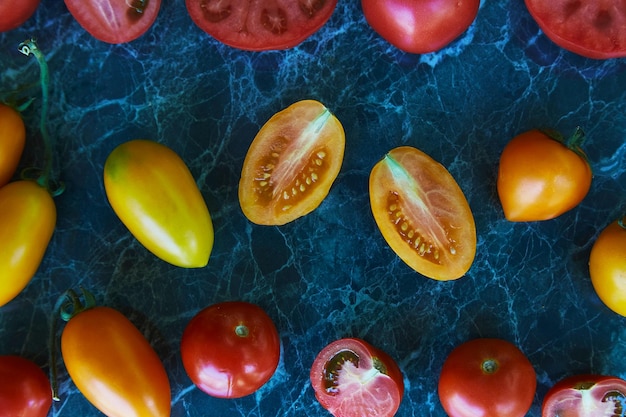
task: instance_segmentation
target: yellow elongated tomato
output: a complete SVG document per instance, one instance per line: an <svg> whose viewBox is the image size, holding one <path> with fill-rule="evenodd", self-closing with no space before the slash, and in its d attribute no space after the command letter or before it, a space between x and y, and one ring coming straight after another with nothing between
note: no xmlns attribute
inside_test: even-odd
<svg viewBox="0 0 626 417"><path fill-rule="evenodd" d="M271 117L260 130L249 147L243 166L239 187L239 200L244 215L253 223L264 225L282 225L308 214L318 207L327 195L339 172L342 164L345 146L345 133L339 120L320 102L313 100L304 100L295 103Z"/></svg>
<svg viewBox="0 0 626 417"><path fill-rule="evenodd" d="M393 149L372 168L369 180L369 190L371 207L374 218L384 238L394 252L407 264L416 271L427 277L442 281L458 279L468 271L474 259L476 250L476 232L474 219L469 205L461 189L450 173L443 166L421 151L412 147L404 146Z"/></svg>
<svg viewBox="0 0 626 417"><path fill-rule="evenodd" d="M589 262L589 270L592 283L597 294L604 304L615 312L626 317L626 230L623 222L626 218L621 221L615 221L609 225L600 233L591 250Z"/></svg>
<svg viewBox="0 0 626 417"><path fill-rule="evenodd" d="M17 167L23 151L25 142L25 127L22 119L19 113L12 108L4 104L0 103L0 187L8 183L14 174Z"/></svg>
<svg viewBox="0 0 626 417"><path fill-rule="evenodd" d="M166 146L149 140L137 139L122 144L113 150L107 159L104 168L104 184L108 200L116 214L138 241L159 258L174 265L189 268L197 268L206 266L212 249L214 238L213 226L208 209L191 173L181 158L172 150Z"/></svg>
<svg viewBox="0 0 626 417"><path fill-rule="evenodd" d="M24 289L34 276L42 260L54 231L56 223L56 208L52 197L49 192L34 181L28 180L21 180L9 183L0 189L0 306L4 305L13 299Z"/></svg>
<svg viewBox="0 0 626 417"><path fill-rule="evenodd" d="M99 306L81 311L70 319L64 328L61 338L61 348L63 359L70 377L78 389L96 408L109 417L169 417L171 409L171 391L169 381L163 365L157 354L142 334L123 314L112 308Z"/></svg>

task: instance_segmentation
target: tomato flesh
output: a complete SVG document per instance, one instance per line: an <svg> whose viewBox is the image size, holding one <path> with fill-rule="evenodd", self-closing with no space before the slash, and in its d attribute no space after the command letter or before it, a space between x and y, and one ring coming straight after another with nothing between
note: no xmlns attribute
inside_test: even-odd
<svg viewBox="0 0 626 417"><path fill-rule="evenodd" d="M15 416L24 417L46 417L51 407L52 401L52 395L50 383L46 375L39 366L27 359L18 356L6 355L0 357L0 403L2 407L0 411L0 416L7 417Z"/></svg>
<svg viewBox="0 0 626 417"><path fill-rule="evenodd" d="M599 375L574 375L558 382L547 392L542 405L542 417L572 417L605 416L610 417L623 415L626 404L626 381L616 377Z"/></svg>
<svg viewBox="0 0 626 417"><path fill-rule="evenodd" d="M614 221L602 231L594 243L590 254L589 263L589 271L593 287L602 302L613 311L623 316L626 316L626 230L619 221Z"/></svg>
<svg viewBox="0 0 626 417"><path fill-rule="evenodd" d="M4 104L0 103L0 187L8 183L13 176L17 167L24 148L25 140L25 127L22 119L19 113L12 108Z"/></svg>

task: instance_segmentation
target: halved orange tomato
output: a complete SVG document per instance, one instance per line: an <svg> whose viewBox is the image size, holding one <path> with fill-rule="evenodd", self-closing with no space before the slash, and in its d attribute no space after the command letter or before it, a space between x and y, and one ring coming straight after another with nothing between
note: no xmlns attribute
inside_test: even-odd
<svg viewBox="0 0 626 417"><path fill-rule="evenodd" d="M318 207L327 195L340 170L343 160L345 144L345 133L339 120L320 102L313 100L304 100L295 103L271 117L260 130L249 147L243 166L239 187L239 200L244 215L254 223L264 225L283 225L309 213Z"/></svg>
<svg viewBox="0 0 626 417"><path fill-rule="evenodd" d="M14 174L17 167L25 145L25 127L22 119L19 113L10 106L0 103L0 187L8 183Z"/></svg>
<svg viewBox="0 0 626 417"><path fill-rule="evenodd" d="M439 163L423 152L413 147L404 146L393 149L373 167L369 180L370 203L374 218L384 238L397 255L414 270L427 277L437 280L453 280L462 277L470 268L475 256L476 248L476 230L472 212L463 192L451 174Z"/></svg>

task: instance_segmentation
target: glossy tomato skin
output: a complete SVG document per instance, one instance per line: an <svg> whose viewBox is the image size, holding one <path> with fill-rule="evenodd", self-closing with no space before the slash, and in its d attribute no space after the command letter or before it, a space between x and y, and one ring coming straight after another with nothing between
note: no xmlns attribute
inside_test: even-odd
<svg viewBox="0 0 626 417"><path fill-rule="evenodd" d="M131 0L127 1L109 0L93 0L89 1L75 0L65 0L65 4L72 15L81 26L95 38L104 42L115 44L126 43L136 39L145 33L153 24L157 17L160 8L161 0Z"/></svg>
<svg viewBox="0 0 626 417"><path fill-rule="evenodd" d="M2 0L0 3L0 32L6 32L15 29L25 23L34 13L40 4L40 0L22 0L18 1Z"/></svg>
<svg viewBox="0 0 626 417"><path fill-rule="evenodd" d="M206 266L213 246L214 234L212 222L208 209L192 175L182 159L172 150L164 145L148 140L133 140L117 146L107 158L104 169L104 183L108 201L119 218L139 242L159 258L174 265L187 268L198 268Z"/></svg>
<svg viewBox="0 0 626 417"><path fill-rule="evenodd" d="M51 387L48 378L41 368L31 361L20 356L4 355L0 357L0 405L0 417L46 417L51 407L52 401Z"/></svg>
<svg viewBox="0 0 626 417"><path fill-rule="evenodd" d="M8 183L13 176L19 163L24 148L25 140L25 127L22 119L19 113L12 108L4 104L0 103L0 187Z"/></svg>
<svg viewBox="0 0 626 417"><path fill-rule="evenodd" d="M489 338L479 338L464 343L456 347L447 357L442 368L438 385L438 392L441 404L449 417L482 417L487 416L510 417L524 417L532 405L536 390L536 374L532 365L525 355L514 345L504 340Z"/></svg>
<svg viewBox="0 0 626 417"><path fill-rule="evenodd" d="M181 354L184 367L191 380L202 391L212 396L222 398L239 398L252 394L264 385L274 373L278 365L280 357L280 341L278 332L271 318L257 305L240 301L232 301L211 305L195 315L185 328L181 342Z"/></svg>
<svg viewBox="0 0 626 417"><path fill-rule="evenodd" d="M63 330L61 338L61 349L64 362L70 377L80 392L100 411L110 417L169 417L171 408L171 394L169 381L164 366L154 350L138 329L122 314L116 310L108 307L98 306L82 311L70 319Z"/></svg>
<svg viewBox="0 0 626 417"><path fill-rule="evenodd" d="M457 38L470 27L477 15L481 0L361 0L362 8L366 19L370 26L387 41L396 47L406 52L423 54L440 50Z"/></svg>
<svg viewBox="0 0 626 417"><path fill-rule="evenodd" d="M500 158L497 182L497 191L505 216L509 221L520 222L548 220L559 216L577 206L588 193L592 180L592 171L585 158L542 131L535 129L521 134L513 138L504 148Z"/></svg>
<svg viewBox="0 0 626 417"><path fill-rule="evenodd" d="M555 384L545 395L542 406L542 417L578 417L601 416L618 416L623 414L623 400L626 396L626 381L616 377L610 376L587 374L569 376Z"/></svg>
<svg viewBox="0 0 626 417"><path fill-rule="evenodd" d="M319 403L335 417L393 417L400 406L404 391L403 377L400 369L394 360L387 354L361 339L355 338L345 338L334 341L321 350L313 362L310 373L310 380Z"/></svg>
<svg viewBox="0 0 626 417"><path fill-rule="evenodd" d="M468 271L474 259L476 250L476 232L474 218L468 203L462 191L452 176L443 166L421 151L413 147L403 146L392 150L374 166L370 174L369 183L370 204L374 218L384 238L396 254L409 266L424 276L438 280L451 280L460 278Z"/></svg>
<svg viewBox="0 0 626 417"><path fill-rule="evenodd" d="M239 200L244 215L254 223L264 225L282 225L302 217L317 208L328 194L341 168L345 146L345 133L339 120L320 102L313 100L304 100L295 103L271 117L262 127L250 145L244 161L239 187Z"/></svg>
<svg viewBox="0 0 626 417"><path fill-rule="evenodd" d="M270 0L251 1L247 0L232 0L228 2L213 2L205 0L185 0L186 5L189 15L197 26L217 40L229 46L239 49L254 51L271 50L280 50L295 47L317 31L328 21L335 9L338 0Z"/></svg>
<svg viewBox="0 0 626 417"><path fill-rule="evenodd" d="M0 189L0 306L5 305L19 294L28 284L35 274L43 258L54 231L56 223L56 207L52 197L48 191L33 181L27 180L21 180L9 183Z"/></svg>
<svg viewBox="0 0 626 417"><path fill-rule="evenodd" d="M619 221L614 221L603 230L594 243L590 254L589 265L589 272L593 286L597 294L604 304L613 311L623 316L626 316L626 230Z"/></svg>

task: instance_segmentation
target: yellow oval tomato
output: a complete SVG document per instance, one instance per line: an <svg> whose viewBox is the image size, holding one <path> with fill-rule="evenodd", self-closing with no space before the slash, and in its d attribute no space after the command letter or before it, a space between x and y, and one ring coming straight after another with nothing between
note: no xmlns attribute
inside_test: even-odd
<svg viewBox="0 0 626 417"><path fill-rule="evenodd" d="M22 180L9 183L0 189L0 306L5 305L21 292L31 280L39 267L54 231L56 223L56 208L52 197L49 192L34 181L26 180Z"/></svg>
<svg viewBox="0 0 626 417"><path fill-rule="evenodd" d="M104 184L108 200L116 214L138 241L159 258L176 266L194 268L206 266L213 246L214 234L212 222L208 209L192 175L182 159L172 150L164 145L152 141L139 139L123 143L113 150L106 161L104 169Z"/></svg>
<svg viewBox="0 0 626 417"><path fill-rule="evenodd" d="M626 230L619 221L615 221L608 226L601 232L593 246L590 254L589 265L589 270L592 283L597 294L606 306L615 312L626 317Z"/></svg>
<svg viewBox="0 0 626 417"><path fill-rule="evenodd" d="M0 103L0 187L8 183L14 174L17 167L23 151L25 142L25 127L22 119L19 113L12 108L4 104Z"/></svg>
<svg viewBox="0 0 626 417"><path fill-rule="evenodd" d="M414 270L427 277L439 280L451 280L460 278L468 271L474 259L476 250L476 232L474 218L468 203L462 191L452 176L443 166L421 151L412 147L404 146L392 150L372 168L369 180L370 203L374 218L385 240L398 256Z"/></svg>
<svg viewBox="0 0 626 417"><path fill-rule="evenodd" d="M500 158L497 186L498 195L506 218L510 221L536 221L552 219L577 206L587 194L591 186L592 176L591 168L576 142L570 147L540 130L531 130L515 137L505 147Z"/></svg>
<svg viewBox="0 0 626 417"><path fill-rule="evenodd" d="M239 200L244 215L254 223L264 225L283 225L309 213L319 206L327 195L340 170L343 160L345 144L345 133L339 120L322 104L314 100L304 100L295 103L271 117L260 130L251 144L244 161L239 187Z"/></svg>
<svg viewBox="0 0 626 417"><path fill-rule="evenodd" d="M80 392L100 411L110 417L169 417L171 409L171 393L169 381L161 360L141 333L123 314L111 308L99 306L90 308L78 313L68 321L61 335L61 352L69 375Z"/></svg>

